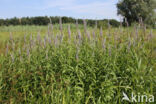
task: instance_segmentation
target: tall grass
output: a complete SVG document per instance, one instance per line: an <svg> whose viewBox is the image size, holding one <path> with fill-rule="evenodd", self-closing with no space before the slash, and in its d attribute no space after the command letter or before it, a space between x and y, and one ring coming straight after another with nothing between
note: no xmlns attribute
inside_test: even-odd
<svg viewBox="0 0 156 104"><path fill-rule="evenodd" d="M40 31L37 35L25 35L25 37L17 39L11 38L6 42L8 44L6 48L5 54L2 54L0 60L0 103L23 104L23 103L28 104L129 104L129 102L122 102L122 92L126 92L129 96L131 92L136 93L151 95L156 95L156 76L155 65L156 61L154 53L153 32L150 33L146 30L135 28L137 29L126 29L122 28L116 29L112 29L110 26L105 35L102 29L87 29L86 21L84 19L84 29L80 28L71 28L70 24L64 27L60 21L60 26L61 27L57 28L57 34L55 30L49 27L47 34L42 37Z"/></svg>

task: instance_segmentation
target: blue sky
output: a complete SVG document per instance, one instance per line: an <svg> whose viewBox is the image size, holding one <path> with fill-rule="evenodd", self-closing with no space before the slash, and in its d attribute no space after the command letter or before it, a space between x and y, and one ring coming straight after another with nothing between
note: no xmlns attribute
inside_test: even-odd
<svg viewBox="0 0 156 104"><path fill-rule="evenodd" d="M118 19L119 21L119 16L118 18L117 13L116 4L118 0L0 0L0 18L11 18L16 16L17 17L36 16L67 16L76 18L80 18L99 19L107 19L105 18L114 19Z"/></svg>

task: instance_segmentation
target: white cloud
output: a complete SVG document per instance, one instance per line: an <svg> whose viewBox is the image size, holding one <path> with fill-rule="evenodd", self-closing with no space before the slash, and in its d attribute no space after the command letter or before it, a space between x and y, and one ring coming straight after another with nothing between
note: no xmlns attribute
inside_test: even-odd
<svg viewBox="0 0 156 104"><path fill-rule="evenodd" d="M43 8L45 9L57 7L66 7L74 4L75 0L54 0L56 1L50 0L46 0L45 3L47 5Z"/></svg>
<svg viewBox="0 0 156 104"><path fill-rule="evenodd" d="M112 3L108 2L107 3L103 2L95 2L91 3L82 5L74 5L66 7L63 7L59 9L66 10L67 10L79 13L85 13L93 15L101 16L105 16L109 17L113 15L116 15L116 11L115 4L113 5Z"/></svg>
<svg viewBox="0 0 156 104"><path fill-rule="evenodd" d="M82 15L84 15L84 17L91 16L95 18L97 17L98 19L98 17L105 18L114 18L118 19L117 15L117 11L116 6L117 0L112 0L98 1L98 0L90 2L83 4L79 4L75 1L77 0L59 0L55 1L51 0L46 0L46 7L45 5L44 9L57 8L63 11L70 12Z"/></svg>

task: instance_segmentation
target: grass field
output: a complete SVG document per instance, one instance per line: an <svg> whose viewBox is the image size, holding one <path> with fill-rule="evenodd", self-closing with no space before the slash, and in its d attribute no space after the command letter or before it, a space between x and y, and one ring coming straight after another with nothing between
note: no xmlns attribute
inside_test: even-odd
<svg viewBox="0 0 156 104"><path fill-rule="evenodd" d="M66 104L130 104L126 101L122 101L123 93L124 91L130 97L132 92L137 95L146 94L149 98L150 94L156 97L156 43L156 30L152 29L145 29L141 27L117 28L109 28L101 29L80 25L78 30L74 24L63 24L63 26L55 25L53 27L49 26L18 26L0 27L0 52L1 56L0 59L0 104ZM134 102L134 104L147 104L150 102L145 99L141 102Z"/></svg>

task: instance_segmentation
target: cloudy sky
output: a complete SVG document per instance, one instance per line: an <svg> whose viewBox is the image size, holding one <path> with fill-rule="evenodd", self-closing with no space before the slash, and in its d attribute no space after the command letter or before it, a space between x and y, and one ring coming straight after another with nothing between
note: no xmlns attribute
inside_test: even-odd
<svg viewBox="0 0 156 104"><path fill-rule="evenodd" d="M77 18L81 18L98 19L102 19L106 18L113 19L118 19L119 21L119 17L117 15L116 2L117 4L118 0L0 0L0 18L8 18L15 17L36 16L67 16Z"/></svg>

